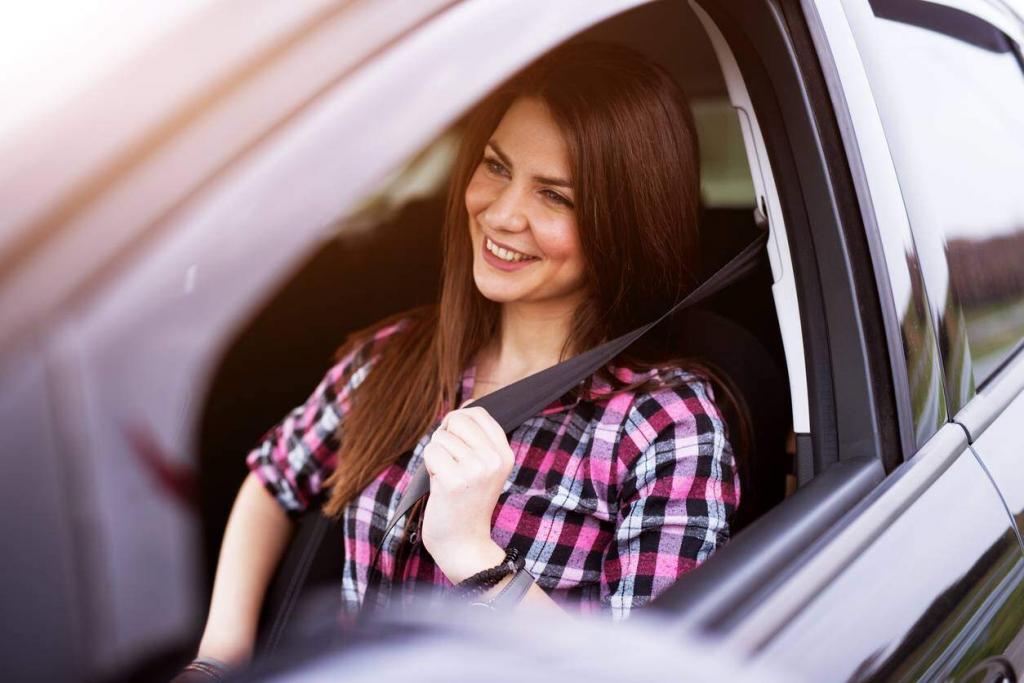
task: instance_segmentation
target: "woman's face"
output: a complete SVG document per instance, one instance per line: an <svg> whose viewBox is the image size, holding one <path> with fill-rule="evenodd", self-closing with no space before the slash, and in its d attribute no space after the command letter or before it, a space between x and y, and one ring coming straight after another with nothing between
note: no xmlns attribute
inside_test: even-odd
<svg viewBox="0 0 1024 683"><path fill-rule="evenodd" d="M578 233L571 180L568 147L560 129L541 100L533 98L519 98L507 111L486 145L483 156L466 189L465 200L474 255L473 272L476 285L485 298L502 303L563 303L574 308L583 293L584 261Z"/></svg>

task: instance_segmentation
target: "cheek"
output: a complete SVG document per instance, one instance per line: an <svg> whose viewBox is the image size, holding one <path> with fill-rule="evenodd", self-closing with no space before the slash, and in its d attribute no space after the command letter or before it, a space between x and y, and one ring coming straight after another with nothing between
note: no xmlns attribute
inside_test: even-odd
<svg viewBox="0 0 1024 683"><path fill-rule="evenodd" d="M536 229L534 235L539 247L548 258L581 268L583 261L582 249L575 220L571 219L565 219L553 222L541 229Z"/></svg>
<svg viewBox="0 0 1024 683"><path fill-rule="evenodd" d="M466 209L471 217L475 216L487 208L492 202L494 193L490 183L485 179L480 177L479 169L472 177L467 185L464 197Z"/></svg>

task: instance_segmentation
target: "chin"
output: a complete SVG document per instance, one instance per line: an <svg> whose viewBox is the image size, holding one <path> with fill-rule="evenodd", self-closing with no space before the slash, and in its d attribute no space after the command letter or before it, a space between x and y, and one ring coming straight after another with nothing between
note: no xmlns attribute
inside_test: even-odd
<svg viewBox="0 0 1024 683"><path fill-rule="evenodd" d="M523 294L518 288L509 287L507 282L500 282L506 278L489 273L482 275L478 274L477 268L474 268L474 283L478 292L485 298L496 303L508 303L516 301L522 298Z"/></svg>
<svg viewBox="0 0 1024 683"><path fill-rule="evenodd" d="M506 288L490 286L486 283L482 284L478 281L475 281L477 291L485 298L495 303L510 303L518 300L522 297L516 292L509 292Z"/></svg>

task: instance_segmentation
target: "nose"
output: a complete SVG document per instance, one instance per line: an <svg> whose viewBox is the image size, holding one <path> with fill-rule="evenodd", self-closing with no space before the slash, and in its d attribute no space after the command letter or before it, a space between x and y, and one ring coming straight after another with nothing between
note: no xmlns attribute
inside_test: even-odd
<svg viewBox="0 0 1024 683"><path fill-rule="evenodd" d="M525 209L525 200L524 191L518 188L515 183L508 183L499 191L488 206L481 214L481 219L487 227L497 231L512 232L519 232L529 227Z"/></svg>

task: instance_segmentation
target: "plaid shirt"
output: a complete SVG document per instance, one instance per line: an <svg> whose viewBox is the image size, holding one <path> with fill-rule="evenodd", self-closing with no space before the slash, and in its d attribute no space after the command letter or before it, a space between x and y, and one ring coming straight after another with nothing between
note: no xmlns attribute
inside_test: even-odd
<svg viewBox="0 0 1024 683"><path fill-rule="evenodd" d="M739 501L739 480L723 420L706 381L679 369L660 370L662 378L682 380L670 388L616 393L596 376L588 398L573 398L581 392L571 392L516 428L509 441L516 461L492 515L492 537L502 548L517 547L538 584L563 608L583 612L606 611L615 619L625 619L633 609L647 604L682 575L710 556L729 536L728 522ZM380 329L374 337L332 366L311 396L269 431L247 457L247 465L292 517L301 512L320 494L324 481L337 465L338 427L350 405L350 397L372 367L380 343L404 326L400 323ZM350 614L358 610L366 593L373 552L429 441L432 428L411 453L383 471L344 511L343 605ZM412 594L443 594L451 584L419 542L403 551L405 561L396 562L404 531L404 519L389 535L378 560L381 599L411 599ZM460 396L471 396L475 368L467 368ZM641 376L623 368L614 369L619 378L630 383Z"/></svg>

